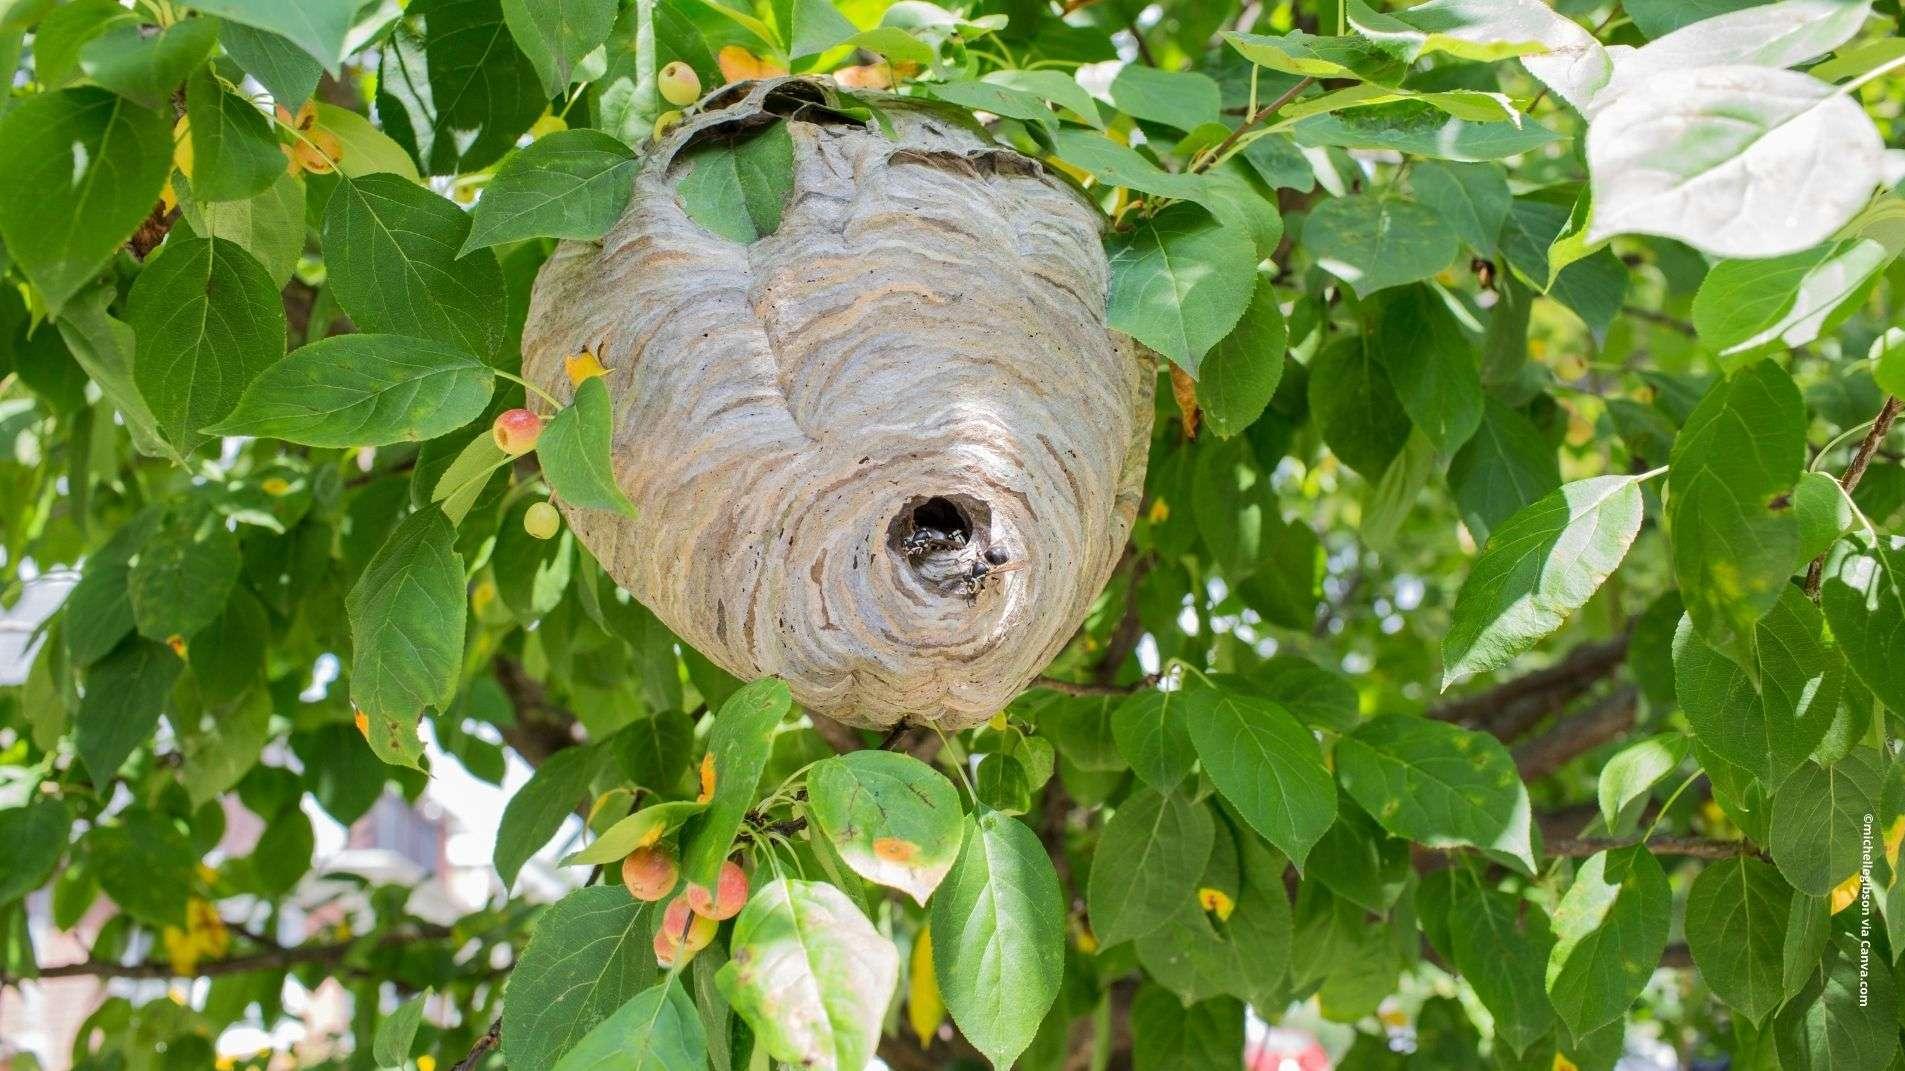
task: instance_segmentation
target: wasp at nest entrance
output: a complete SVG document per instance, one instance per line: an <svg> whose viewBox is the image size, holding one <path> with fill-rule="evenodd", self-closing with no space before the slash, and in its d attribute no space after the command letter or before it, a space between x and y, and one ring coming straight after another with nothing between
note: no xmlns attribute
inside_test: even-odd
<svg viewBox="0 0 1905 1071"><path fill-rule="evenodd" d="M927 589L938 594L959 596L975 603L994 578L1023 566L1003 543L995 541L990 528L990 510L984 503L964 495L927 497L911 501L894 519L891 533L893 546Z"/></svg>

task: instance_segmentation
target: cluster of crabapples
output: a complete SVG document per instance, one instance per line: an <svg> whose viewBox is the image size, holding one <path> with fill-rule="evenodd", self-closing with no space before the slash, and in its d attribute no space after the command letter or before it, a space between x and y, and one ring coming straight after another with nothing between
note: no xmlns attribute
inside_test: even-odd
<svg viewBox="0 0 1905 1071"><path fill-rule="evenodd" d="M534 448L541 434L543 421L539 415L526 408L514 408L501 413L492 424L492 436L497 447L512 457L527 453ZM524 515L523 523L526 533L537 539L550 539L559 531L560 519L558 512L546 499L532 504Z"/></svg>
<svg viewBox="0 0 1905 1071"><path fill-rule="evenodd" d="M720 923L739 913L748 898L748 879L739 864L728 859L721 866L714 890L690 881L667 905L652 944L658 964L666 969L684 963L712 941ZM679 865L671 850L665 844L638 848L625 858L622 867L622 880L635 899L653 903L668 898L680 881Z"/></svg>

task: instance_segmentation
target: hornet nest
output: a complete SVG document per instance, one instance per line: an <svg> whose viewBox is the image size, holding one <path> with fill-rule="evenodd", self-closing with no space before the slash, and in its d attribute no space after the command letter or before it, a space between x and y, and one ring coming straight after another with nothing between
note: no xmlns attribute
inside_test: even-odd
<svg viewBox="0 0 1905 1071"><path fill-rule="evenodd" d="M927 103L883 97L873 124L839 112L830 84L789 77L730 86L712 95L644 159L628 209L601 243L564 242L536 280L524 342L526 377L560 398L571 394L563 359L588 350L603 363L615 409L614 478L640 510L635 520L597 509L565 507L571 527L615 579L687 642L741 678L780 675L807 708L853 725L884 728L903 720L955 730L985 721L1031 681L1075 632L1118 560L1139 504L1150 430L1155 369L1134 342L1104 326L1108 273L1097 209L1038 163ZM713 234L689 217L678 194L686 149L753 133L784 121L793 144L794 175L778 228L748 245Z"/></svg>

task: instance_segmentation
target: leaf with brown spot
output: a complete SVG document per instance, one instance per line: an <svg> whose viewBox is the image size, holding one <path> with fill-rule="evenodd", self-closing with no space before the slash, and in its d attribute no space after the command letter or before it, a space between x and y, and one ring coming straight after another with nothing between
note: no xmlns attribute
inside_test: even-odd
<svg viewBox="0 0 1905 1071"><path fill-rule="evenodd" d="M907 755L880 751L860 751L822 761L810 773L808 783L812 817L851 869L868 880L902 890L923 904L949 871L960 847L962 815L958 795L951 783L922 762Z"/></svg>

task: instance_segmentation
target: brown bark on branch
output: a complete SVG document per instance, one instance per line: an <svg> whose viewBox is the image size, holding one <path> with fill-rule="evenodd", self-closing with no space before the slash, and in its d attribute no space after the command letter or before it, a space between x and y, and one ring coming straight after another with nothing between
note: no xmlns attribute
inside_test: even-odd
<svg viewBox="0 0 1905 1071"><path fill-rule="evenodd" d="M360 941L328 944L268 948L264 951L199 963L193 972L182 974L163 963L124 964L110 961L88 960L79 963L41 968L37 979L90 977L157 980L212 977L255 971L281 969L304 964L337 965L352 951L361 947ZM395 947L419 941L447 939L451 934L446 927L425 927L414 933L388 936L378 942L378 947Z"/></svg>
<svg viewBox="0 0 1905 1071"><path fill-rule="evenodd" d="M1860 482L1872 458L1887 437L1905 402L1900 397L1888 397L1875 418L1872 427L1853 455L1839 482L1848 496L1854 491ZM1813 560L1809 566L1804 587L1806 594L1816 600L1822 583L1825 558L1823 554Z"/></svg>
<svg viewBox="0 0 1905 1071"><path fill-rule="evenodd" d="M1550 666L1501 683L1481 693L1452 699L1429 710L1428 717L1486 731L1508 741L1514 740L1546 718L1566 708L1568 704L1617 671L1626 659L1629 637L1626 631L1614 638L1577 647Z"/></svg>
<svg viewBox="0 0 1905 1071"><path fill-rule="evenodd" d="M1543 734L1515 748L1514 759L1523 779L1530 781L1553 772L1574 758L1624 734L1634 726L1638 707L1638 688L1630 685L1622 687L1584 711L1565 718Z"/></svg>

